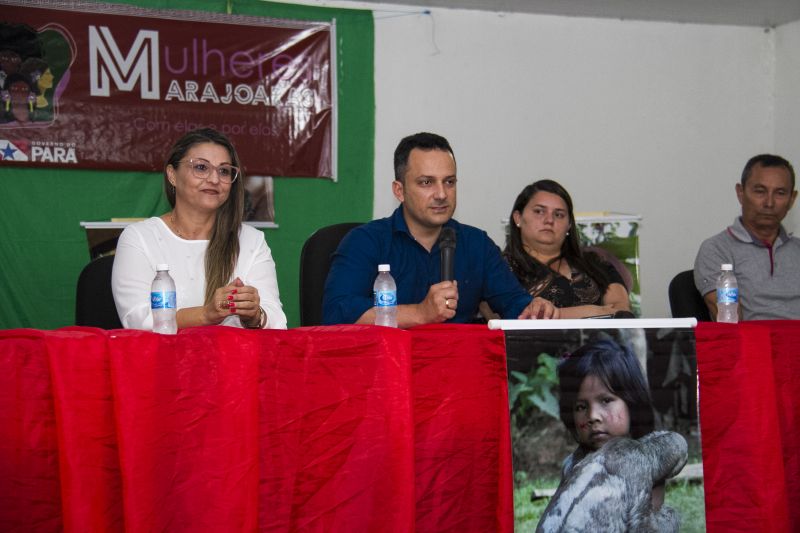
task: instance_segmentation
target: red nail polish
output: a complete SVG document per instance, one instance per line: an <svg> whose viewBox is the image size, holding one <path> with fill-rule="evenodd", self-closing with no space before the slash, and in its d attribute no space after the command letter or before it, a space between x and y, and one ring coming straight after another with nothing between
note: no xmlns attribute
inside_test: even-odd
<svg viewBox="0 0 800 533"><path fill-rule="evenodd" d="M227 298L229 301L232 300L233 300L233 296L232 295L228 295Z"/></svg>
<svg viewBox="0 0 800 533"><path fill-rule="evenodd" d="M235 314L235 310L236 311L234 307L231 307L229 310L230 314Z"/></svg>
<svg viewBox="0 0 800 533"><path fill-rule="evenodd" d="M232 294L237 294L237 289L233 289L232 292Z"/></svg>

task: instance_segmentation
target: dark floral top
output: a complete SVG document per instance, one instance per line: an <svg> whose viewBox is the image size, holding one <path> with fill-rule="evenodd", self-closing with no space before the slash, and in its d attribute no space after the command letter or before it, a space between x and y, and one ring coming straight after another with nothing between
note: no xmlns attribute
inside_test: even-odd
<svg viewBox="0 0 800 533"><path fill-rule="evenodd" d="M536 270L532 272L509 256L504 254L512 270L522 285L532 296L545 298L559 308L572 307L583 305L602 305L604 293L600 289L596 282L583 272L577 270L571 266L571 280L565 277L543 264L536 262ZM618 271L611 265L590 252L587 258L591 261L596 261L606 270L610 283L618 283L624 286L624 282Z"/></svg>

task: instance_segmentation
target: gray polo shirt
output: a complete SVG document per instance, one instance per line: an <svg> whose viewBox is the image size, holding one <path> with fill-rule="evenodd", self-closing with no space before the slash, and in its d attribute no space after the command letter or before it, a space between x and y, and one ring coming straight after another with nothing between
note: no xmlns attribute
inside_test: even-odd
<svg viewBox="0 0 800 533"><path fill-rule="evenodd" d="M751 235L742 224L741 218L737 217L732 226L703 242L696 258L694 268L694 280L699 292L704 295L715 290L716 281L720 273L722 263L733 263L739 289L739 300L744 320L775 319L800 319L800 239L790 236L781 225L778 237L771 248Z"/></svg>

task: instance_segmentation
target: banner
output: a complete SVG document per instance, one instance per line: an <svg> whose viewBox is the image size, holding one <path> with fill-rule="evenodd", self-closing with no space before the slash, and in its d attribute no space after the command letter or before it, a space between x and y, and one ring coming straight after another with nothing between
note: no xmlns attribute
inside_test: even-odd
<svg viewBox="0 0 800 533"><path fill-rule="evenodd" d="M602 340L610 340L629 347L637 359L651 396L655 428L680 433L688 445L687 464L678 475L667 480L664 503L680 516L682 531L705 531L705 503L700 435L697 406L697 370L694 331L687 327L614 328L615 321L589 320L585 329L553 329L511 330L505 331L511 423L511 434L515 487L515 531L533 531L559 485L564 459L578 447L573 428L566 428L560 417L559 397L561 390L557 370L558 363L578 350ZM591 483L606 483L599 474ZM663 518L665 514L653 513ZM638 422L631 417L630 423Z"/></svg>
<svg viewBox="0 0 800 533"><path fill-rule="evenodd" d="M0 161L15 165L148 171L161 171L168 148L184 133L200 127L212 127L231 137L247 174L335 178L335 39L333 23L288 21L256 17L175 10L153 11L130 6L68 2L5 2L0 28Z"/></svg>

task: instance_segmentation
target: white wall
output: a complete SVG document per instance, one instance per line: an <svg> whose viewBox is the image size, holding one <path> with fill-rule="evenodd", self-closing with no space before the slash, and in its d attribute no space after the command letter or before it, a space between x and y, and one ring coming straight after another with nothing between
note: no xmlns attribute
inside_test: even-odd
<svg viewBox="0 0 800 533"><path fill-rule="evenodd" d="M373 9L375 18L376 155L375 166L375 217L387 216L396 205L390 191L393 149L402 136L427 129L444 135L452 142L459 165L459 220L485 229L502 246L501 219L507 217L514 199L523 186L544 176L560 181L571 192L577 211L613 211L643 215L640 239L643 316L669 317L667 285L676 272L690 268L701 240L725 228L740 211L733 188L748 157L763 152L781 152L800 166L800 101L794 104L800 80L800 23L774 30L759 28L647 22L433 9L425 16L418 8L365 3L308 1L309 3ZM800 214L788 222L796 228Z"/></svg>
<svg viewBox="0 0 800 533"><path fill-rule="evenodd" d="M789 159L795 167L796 173L800 171L800 21L778 27L776 31L776 85L775 89L776 111L776 122L775 147L776 152ZM784 221L788 231L794 231L796 235L800 235L800 206L795 206Z"/></svg>

